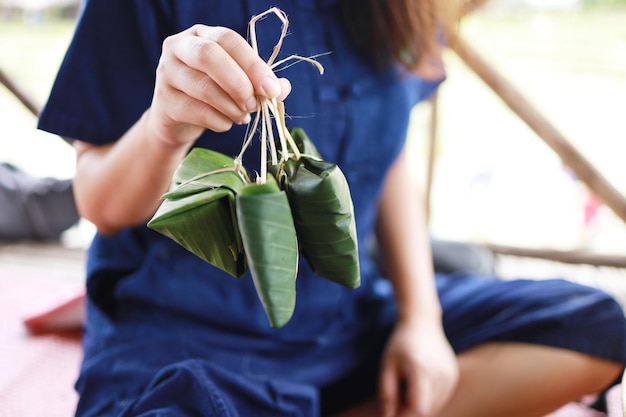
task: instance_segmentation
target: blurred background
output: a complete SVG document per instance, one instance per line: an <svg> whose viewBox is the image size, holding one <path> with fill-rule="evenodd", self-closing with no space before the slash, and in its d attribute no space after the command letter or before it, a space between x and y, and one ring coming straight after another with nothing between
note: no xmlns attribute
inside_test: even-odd
<svg viewBox="0 0 626 417"><path fill-rule="evenodd" d="M437 126L430 196L430 227L434 236L451 240L564 250L583 249L598 253L623 255L626 251L626 225L592 193L546 144L513 113L454 52L447 50L444 57L448 76L438 95ZM528 100L579 150L623 196L626 191L626 0L492 0L467 15L459 26L462 38L525 95ZM79 3L72 0L0 0L0 68L39 106L43 105L71 36ZM36 118L7 90L0 86L0 161L14 164L34 175L70 178L75 170L73 149L60 138L36 130ZM427 177L429 146L428 136L432 107L426 102L414 109L410 140L416 179L424 185ZM78 236L88 236L94 231L81 223Z"/></svg>
<svg viewBox="0 0 626 417"><path fill-rule="evenodd" d="M626 254L626 228L623 221L599 201L549 147L453 52L447 50L444 55L448 78L439 91L434 171L432 179L430 223L433 234L447 239L560 250L582 249L608 254ZM491 0L465 17L460 26L461 38L525 96L535 109L550 121L567 139L622 195L626 195L626 126L623 121L626 108L626 1L610 0ZM427 131L430 115L427 104L415 109L414 154L424 162L428 152ZM426 175L423 170L418 175L422 181Z"/></svg>

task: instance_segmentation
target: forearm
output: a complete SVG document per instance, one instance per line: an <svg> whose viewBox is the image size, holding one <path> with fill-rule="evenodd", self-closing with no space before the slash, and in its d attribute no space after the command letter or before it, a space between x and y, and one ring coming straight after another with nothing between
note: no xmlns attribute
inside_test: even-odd
<svg viewBox="0 0 626 417"><path fill-rule="evenodd" d="M430 245L421 197L417 188L410 178L410 169L404 152L391 168L386 178L379 207L378 236L387 274L394 286L399 308L399 320L406 320L417 317L425 317L440 318L441 310L435 286Z"/></svg>
<svg viewBox="0 0 626 417"><path fill-rule="evenodd" d="M394 286L398 304L398 318L381 361L381 374L379 384L379 399L385 415L393 416L416 415L437 415L452 393L458 379L458 366L454 352L446 338L441 318L442 312L436 289L429 241L421 198L418 188L411 180L407 158L404 152L394 164L387 176L381 198L378 229L382 248L387 259L387 273Z"/></svg>
<svg viewBox="0 0 626 417"><path fill-rule="evenodd" d="M100 232L107 234L115 233L120 228L145 224L157 209L162 195L168 188L174 171L184 157L190 146L186 144L176 145L156 139L151 133L146 123L147 112L120 140L113 144L101 146L93 146L78 142L77 148L77 168L74 183L74 190L79 211L83 217L93 222Z"/></svg>

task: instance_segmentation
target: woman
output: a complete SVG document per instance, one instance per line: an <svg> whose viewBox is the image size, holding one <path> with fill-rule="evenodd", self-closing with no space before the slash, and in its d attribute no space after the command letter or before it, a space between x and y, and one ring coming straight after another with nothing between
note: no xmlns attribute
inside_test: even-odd
<svg viewBox="0 0 626 417"><path fill-rule="evenodd" d="M445 20L434 0L385 2L318 0L149 1L87 0L73 40L40 121L40 128L76 139L77 163L75 191L78 209L99 228L88 258L88 315L84 345L85 355L77 387L80 394L77 416L186 415L221 416L241 415L478 416L540 416L582 395L602 390L618 377L626 360L626 327L620 306L605 293L560 280L500 282L472 276L434 277L419 198L407 191L410 167L403 150L410 109L439 84L410 75L411 71L432 69L424 57L435 52L435 22ZM228 155L238 154L257 95L284 100L292 125L304 128L327 161L336 162L345 173L351 187L360 246L376 231L388 275L382 279L371 257L361 249L362 286L354 291L315 276L304 262L299 267L296 310L290 322L280 329L270 329L249 277L236 281L145 226L155 211L177 165L193 146L212 148ZM245 41L248 19L276 5L290 16L290 30L280 55L316 56L325 69L323 77L305 63L291 66L276 76L264 62L280 33L279 21L269 18L257 24L260 58ZM258 142L243 163L257 171Z"/></svg>

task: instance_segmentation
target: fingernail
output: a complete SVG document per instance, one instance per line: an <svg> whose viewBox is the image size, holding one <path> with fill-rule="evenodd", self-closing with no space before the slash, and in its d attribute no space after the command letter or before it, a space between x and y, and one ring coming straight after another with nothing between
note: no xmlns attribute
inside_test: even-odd
<svg viewBox="0 0 626 417"><path fill-rule="evenodd" d="M261 83L261 86L265 95L270 98L276 97L280 94L281 90L280 86L277 81L273 78L268 76L263 79Z"/></svg>
<svg viewBox="0 0 626 417"><path fill-rule="evenodd" d="M251 97L246 103L246 110L250 112L257 110L258 105L256 97Z"/></svg>
<svg viewBox="0 0 626 417"><path fill-rule="evenodd" d="M251 118L250 114L246 114L242 120L238 122L238 124L243 125L248 124L251 120Z"/></svg>

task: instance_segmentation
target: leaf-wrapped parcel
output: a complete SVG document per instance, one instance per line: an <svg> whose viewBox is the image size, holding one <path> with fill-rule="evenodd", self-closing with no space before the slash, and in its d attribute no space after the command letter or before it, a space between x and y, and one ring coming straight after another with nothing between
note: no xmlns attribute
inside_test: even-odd
<svg viewBox="0 0 626 417"><path fill-rule="evenodd" d="M208 149L194 148L175 171L170 191L163 196L164 201L148 224L149 227L172 239L202 259L236 277L241 277L250 270L255 287L271 326L280 327L287 323L293 315L296 299L296 283L299 249L316 274L351 288L360 286L360 277L357 240L353 206L347 180L337 165L322 160L313 144L301 129L290 129L294 142L302 154L297 158L289 158L270 168L271 175L267 175L264 183L252 183L243 167L232 158Z"/></svg>
<svg viewBox="0 0 626 417"><path fill-rule="evenodd" d="M296 232L289 204L285 192L280 190L273 177L268 176L266 184L249 184L238 193L236 206L237 218L250 271L258 294L272 327L281 327L289 321L295 308L296 292L295 288L298 262L298 249Z"/></svg>
<svg viewBox="0 0 626 417"><path fill-rule="evenodd" d="M272 327L281 327L289 321L295 308L295 285L298 261L298 249L296 233L290 207L285 194L278 186L274 178L269 176L265 184L251 183L242 167L237 167L233 159L215 151L195 147L185 158L174 174L170 191L163 196L164 200L147 226L170 238L204 260L235 277L242 277L250 270L257 293Z"/></svg>
<svg viewBox="0 0 626 417"><path fill-rule="evenodd" d="M234 160L220 153L200 148L194 148L185 158L174 174L171 190L163 196L164 201L148 224L149 227L168 237L209 263L236 277L242 277L247 271L246 260L237 221L235 204L237 192L246 185L244 178L234 168Z"/></svg>
<svg viewBox="0 0 626 417"><path fill-rule="evenodd" d="M343 173L337 165L321 159L315 147L302 129L293 127L290 132L302 154L299 159L287 159L275 173L282 187L286 192L291 208L301 250L305 258L316 274L350 288L357 288L360 284L360 273L357 236L352 199L347 181Z"/></svg>

